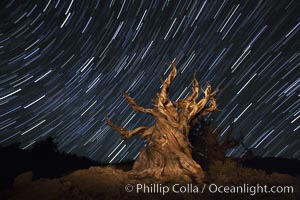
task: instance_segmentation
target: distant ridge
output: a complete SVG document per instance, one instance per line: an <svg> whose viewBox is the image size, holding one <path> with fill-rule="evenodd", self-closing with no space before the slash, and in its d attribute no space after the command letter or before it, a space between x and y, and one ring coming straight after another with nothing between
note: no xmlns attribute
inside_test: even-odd
<svg viewBox="0 0 300 200"><path fill-rule="evenodd" d="M267 172L268 173L276 172L289 174L295 176L299 176L300 174L300 160L295 159L279 158L266 157L266 158L255 157L253 158L242 162L242 164L246 167L257 169L261 169Z"/></svg>
<svg viewBox="0 0 300 200"><path fill-rule="evenodd" d="M52 138L51 138L38 142L32 149L26 150L20 149L18 143L5 147L0 147L0 158L1 162L0 181L0 190L11 187L16 176L28 171L32 171L33 176L33 180L41 178L58 178L69 174L76 170L82 169L86 169L93 166L103 166L104 164L91 160L85 157L81 157L74 155L62 153L57 150L57 147ZM269 173L277 172L280 173L288 174L297 178L300 183L300 160L283 158L264 158L254 157L248 160L238 161L239 164L245 167L263 170ZM122 169L126 171L131 169L133 162L129 162L116 165L116 168Z"/></svg>
<svg viewBox="0 0 300 200"><path fill-rule="evenodd" d="M55 178L63 176L75 170L88 168L91 166L98 166L101 164L97 162L84 157L79 157L75 155L72 155L59 152L56 145L53 141L53 138L49 138L36 144L33 148L28 150L24 150L20 149L18 143L5 147L0 147L0 160L1 164L0 179L0 190L11 186L15 177L24 172L29 171L33 171L33 179L44 178Z"/></svg>

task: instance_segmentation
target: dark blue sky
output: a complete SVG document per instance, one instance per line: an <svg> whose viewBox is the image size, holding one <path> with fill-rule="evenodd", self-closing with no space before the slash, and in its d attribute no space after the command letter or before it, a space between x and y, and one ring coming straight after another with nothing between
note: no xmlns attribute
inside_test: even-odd
<svg viewBox="0 0 300 200"><path fill-rule="evenodd" d="M184 98L190 91L193 72L197 70L197 77L203 88L207 80L215 88L222 89L216 99L221 110L210 117L221 130L219 134L222 139L229 126L229 119L233 118L235 122L234 135L244 135L244 144L261 156L300 158L300 144L299 55L299 1L167 1L138 1L122 0L102 1L64 0L32 1L2 0L1 4L0 21L0 145L4 146L21 141L21 148L30 148L38 141L50 136L55 138L60 150L85 156L107 163L111 163L134 159L144 143L137 137L124 141L106 125L103 114L107 112L114 123L129 128L133 128L143 124L150 127L154 122L151 116L134 112L126 102L122 95L126 90L141 106L151 107L150 100L160 88L160 77L165 78L169 69L168 64L178 55L178 75L170 90L171 99ZM228 153L238 157L244 150L241 146Z"/></svg>

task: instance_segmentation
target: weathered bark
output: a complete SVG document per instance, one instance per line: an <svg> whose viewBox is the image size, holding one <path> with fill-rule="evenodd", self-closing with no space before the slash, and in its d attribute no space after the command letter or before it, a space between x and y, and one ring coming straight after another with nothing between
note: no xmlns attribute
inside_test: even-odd
<svg viewBox="0 0 300 200"><path fill-rule="evenodd" d="M162 182L170 182L174 181L189 182L193 181L198 182L202 182L204 177L204 173L200 165L193 160L191 153L191 145L188 139L190 124L194 117L200 115L204 116L217 109L216 102L214 96L218 90L212 92L209 83L205 90L200 89L204 94L201 100L197 101L199 94L199 87L195 72L192 86L192 91L190 95L184 99L181 99L176 102L169 99L168 94L168 88L176 76L177 72L176 68L177 58L172 63L172 69L166 80L163 83L161 91L157 95L156 99L153 101L154 107L147 109L137 105L135 101L127 94L123 95L131 106L133 110L150 114L154 116L156 120L156 124L149 128L142 126L133 130L129 130L125 128L121 128L113 124L106 115L107 122L110 127L121 135L125 139L129 138L134 135L139 135L147 141L147 146L142 149L140 154L134 164L131 175L138 179L148 178L150 177Z"/></svg>

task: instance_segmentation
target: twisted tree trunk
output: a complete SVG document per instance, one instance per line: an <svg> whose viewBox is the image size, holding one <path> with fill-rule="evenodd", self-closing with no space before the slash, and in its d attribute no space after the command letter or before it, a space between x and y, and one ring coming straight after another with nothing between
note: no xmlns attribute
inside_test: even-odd
<svg viewBox="0 0 300 200"><path fill-rule="evenodd" d="M133 110L150 114L154 116L156 120L156 124L149 128L144 125L133 130L129 130L125 128L121 128L113 124L106 115L107 122L110 127L121 135L125 139L129 138L134 135L139 135L147 141L147 146L142 149L140 154L134 163L133 169L130 174L136 179L153 178L161 182L173 182L177 181L184 182L202 182L204 177L204 173L200 165L193 160L191 153L191 145L188 139L191 120L197 115L206 115L217 109L216 102L214 96L218 90L211 92L211 87L208 83L205 90L201 89L204 95L200 101L197 101L199 94L199 88L195 72L192 87L192 91L190 95L184 99L181 99L176 102L169 99L168 94L168 88L176 76L177 72L176 68L177 58L172 64L172 70L163 84L161 90L154 101L154 108L147 109L137 105L135 101L126 93L124 95L129 104L132 106Z"/></svg>

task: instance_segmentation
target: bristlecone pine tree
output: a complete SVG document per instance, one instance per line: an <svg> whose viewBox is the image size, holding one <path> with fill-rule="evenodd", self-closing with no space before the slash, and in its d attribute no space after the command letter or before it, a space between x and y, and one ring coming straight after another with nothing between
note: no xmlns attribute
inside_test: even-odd
<svg viewBox="0 0 300 200"><path fill-rule="evenodd" d="M129 174L136 180L149 179L153 179L160 182L203 182L204 176L204 172L199 164L194 161L191 154L191 145L188 139L191 121L197 116L203 116L208 114L217 109L216 101L214 97L218 90L211 92L211 86L207 83L206 90L200 89L203 93L203 98L199 101L197 100L199 95L199 84L196 78L196 72L194 75L194 79L192 83L192 93L184 99L181 99L176 102L169 99L168 94L168 88L176 76L177 72L176 66L177 58L172 63L172 70L166 79L163 83L161 91L157 95L156 99L153 100L153 108L145 108L137 105L135 101L126 93L124 95L126 99L131 106L133 110L153 115L157 122L151 127L142 126L133 130L129 130L125 128L121 128L113 124L106 115L106 120L109 126L121 135L123 139L127 139L135 135L139 135L147 141L147 146L142 149L140 154L135 161L132 169Z"/></svg>

